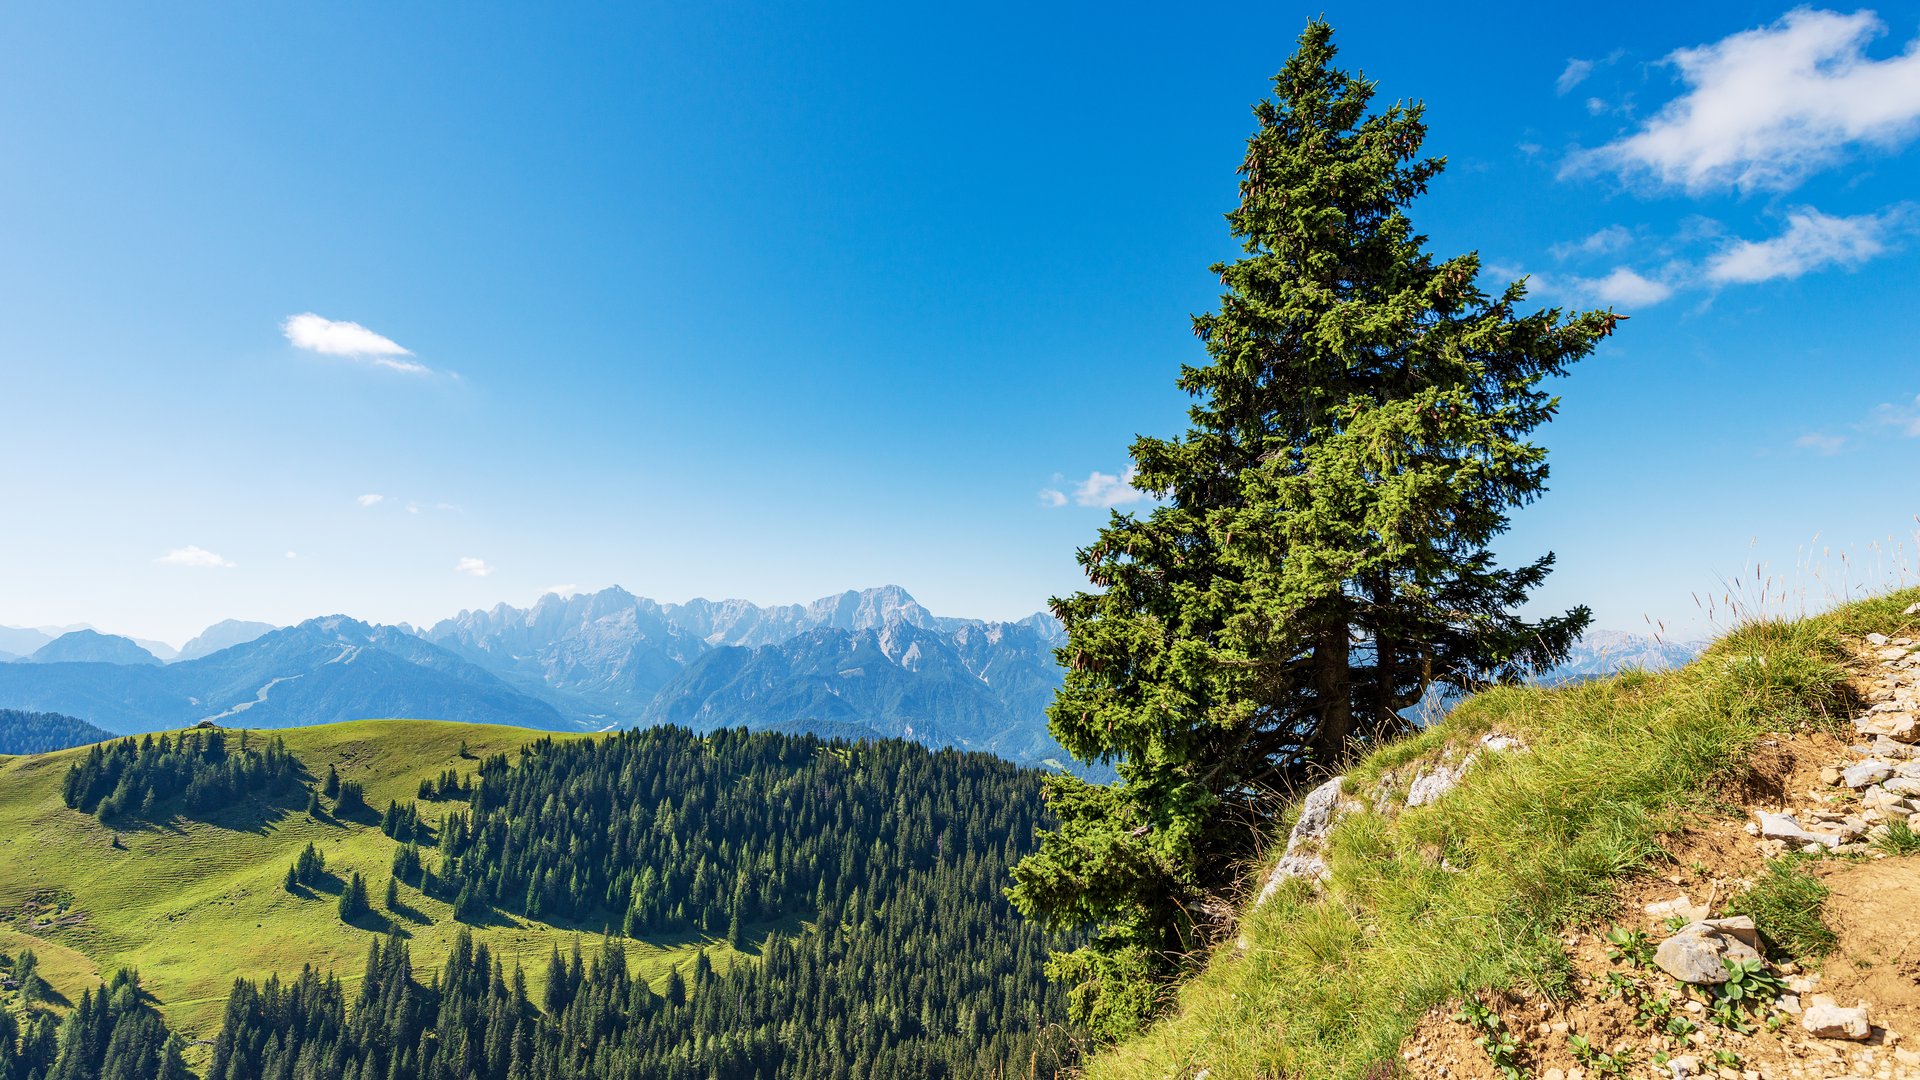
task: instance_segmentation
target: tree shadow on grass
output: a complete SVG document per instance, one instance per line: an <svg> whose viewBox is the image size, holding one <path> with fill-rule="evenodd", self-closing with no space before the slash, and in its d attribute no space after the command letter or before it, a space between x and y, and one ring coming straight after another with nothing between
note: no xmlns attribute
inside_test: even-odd
<svg viewBox="0 0 1920 1080"><path fill-rule="evenodd" d="M401 938L411 938L411 933L405 926L381 913L378 909L371 909L350 919L343 920L347 925L376 934L397 936Z"/></svg>

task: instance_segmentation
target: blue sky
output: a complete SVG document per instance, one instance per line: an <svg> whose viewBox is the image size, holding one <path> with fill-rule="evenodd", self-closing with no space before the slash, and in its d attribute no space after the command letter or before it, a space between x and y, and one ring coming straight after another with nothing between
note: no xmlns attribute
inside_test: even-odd
<svg viewBox="0 0 1920 1080"><path fill-rule="evenodd" d="M1218 300L1206 265L1234 251L1224 229L1250 114L1310 14L1325 11L1347 63L1379 81L1382 99L1423 98L1447 172L1413 213L1441 256L1471 247L1504 274L1531 273L1541 303L1613 304L1633 319L1563 384L1548 497L1519 513L1504 550L1561 557L1542 605L1593 604L1604 626L1701 628L1696 601L1759 560L1790 580L1804 551L1832 550L1828 580L1911 558L1920 493L1920 148L1920 20L1909 7L1810 9L1747 3L1586 7L1320 3L1178 6L665 5L561 14L515 8L9 5L0 18L0 624L91 624L177 643L220 617L289 621L330 611L414 623L564 585L784 602L894 581L940 612L1013 618L1080 584L1073 557L1117 498L1132 436L1181 430L1176 366L1199 355L1187 319ZM1786 582L1789 606L1828 587Z"/></svg>

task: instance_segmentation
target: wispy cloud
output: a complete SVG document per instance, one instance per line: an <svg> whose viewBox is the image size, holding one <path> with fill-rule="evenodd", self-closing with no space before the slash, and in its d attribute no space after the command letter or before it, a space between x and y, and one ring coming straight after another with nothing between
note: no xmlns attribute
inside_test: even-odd
<svg viewBox="0 0 1920 1080"><path fill-rule="evenodd" d="M1574 58L1569 60L1556 81L1556 93L1563 96L1570 92L1591 75L1596 65L1592 60Z"/></svg>
<svg viewBox="0 0 1920 1080"><path fill-rule="evenodd" d="M386 496L376 493L369 493L358 496L356 502L363 507L371 507L383 502Z"/></svg>
<svg viewBox="0 0 1920 1080"><path fill-rule="evenodd" d="M392 340L355 322L332 320L309 312L288 317L282 324L282 331L288 341L296 347L323 355L347 358L409 374L431 374L431 368L409 359L413 353Z"/></svg>
<svg viewBox="0 0 1920 1080"><path fill-rule="evenodd" d="M1726 188L1789 190L1862 143L1896 148L1920 131L1920 37L1909 43L1900 55L1882 60L1869 59L1864 48L1887 28L1870 10L1849 14L1799 7L1771 25L1731 35L1715 43L1677 50L1667 57L1688 89L1631 135L1570 157L1562 175L1603 168L1696 192Z"/></svg>
<svg viewBox="0 0 1920 1080"><path fill-rule="evenodd" d="M1629 267L1619 266L1604 275L1596 277L1553 274L1530 274L1530 284L1537 291L1571 304L1634 308L1653 306L1671 298L1676 288L1665 280L1646 276Z"/></svg>
<svg viewBox="0 0 1920 1080"><path fill-rule="evenodd" d="M1901 436L1920 439L1920 396L1916 396L1912 401L1904 404L1882 404L1876 408L1870 418L1869 424L1879 428L1890 429Z"/></svg>
<svg viewBox="0 0 1920 1080"><path fill-rule="evenodd" d="M1085 507L1109 508L1135 503L1150 498L1150 494L1133 486L1137 471L1132 465L1118 475L1108 474L1095 470L1084 480L1071 484L1071 494L1056 488L1043 489L1040 493L1042 504L1049 507L1064 507L1070 502Z"/></svg>
<svg viewBox="0 0 1920 1080"><path fill-rule="evenodd" d="M1817 431L1801 435L1793 442L1796 448L1828 456L1853 448L1857 443L1889 435L1904 438L1920 438L1920 395L1910 401L1899 403L1881 403L1870 410L1864 419L1843 426L1843 431Z"/></svg>
<svg viewBox="0 0 1920 1080"><path fill-rule="evenodd" d="M554 595L564 598L581 592L578 584L568 583L547 586L540 590L539 596Z"/></svg>
<svg viewBox="0 0 1920 1080"><path fill-rule="evenodd" d="M1911 206L1903 204L1880 213L1840 217L1828 215L1807 206L1789 212L1786 229L1779 235L1763 241L1735 241L1708 260L1704 277L1713 284L1752 283L1795 278L1830 266L1855 267L1889 250L1899 235L1911 228L1916 216Z"/></svg>
<svg viewBox="0 0 1920 1080"><path fill-rule="evenodd" d="M1794 445L1798 448L1824 456L1837 455L1849 445L1846 436L1821 432L1814 432L1802 435L1796 439Z"/></svg>
<svg viewBox="0 0 1920 1080"><path fill-rule="evenodd" d="M1601 229L1579 240L1555 244L1548 250L1557 259L1564 260L1572 257L1606 255L1625 249L1634 241L1633 231L1625 226L1616 224Z"/></svg>
<svg viewBox="0 0 1920 1080"><path fill-rule="evenodd" d="M204 569L233 568L236 564L220 555L196 545L190 545L173 549L153 560L157 564L162 565Z"/></svg>
<svg viewBox="0 0 1920 1080"><path fill-rule="evenodd" d="M480 558L472 557L461 557L455 567L457 573L475 577L486 577L491 575L495 572L495 568Z"/></svg>

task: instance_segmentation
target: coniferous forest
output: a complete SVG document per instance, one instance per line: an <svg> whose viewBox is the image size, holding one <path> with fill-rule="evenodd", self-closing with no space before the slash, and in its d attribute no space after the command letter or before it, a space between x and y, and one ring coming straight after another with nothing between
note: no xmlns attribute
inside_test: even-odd
<svg viewBox="0 0 1920 1080"><path fill-rule="evenodd" d="M207 1080L310 1076L420 1080L593 1078L1050 1076L1073 1055L1073 1034L1061 1024L1065 1001L1042 972L1049 952L1064 943L1018 915L1002 895L1010 864L1027 853L1044 818L1037 774L993 757L890 741L860 744L732 729L701 736L671 726L582 741L536 741L516 756L488 756L464 791L451 786L439 804L393 804L381 823L395 842L396 875L453 900L461 918L480 920L499 909L581 928L580 944L539 973L505 967L466 935L440 970L416 972L404 937L371 938L365 978L349 993L330 971L234 983ZM231 752L197 734L97 748L68 778L69 801L79 809L188 790L210 791L232 770L257 772L266 783L301 774L302 765L277 745ZM634 977L624 951L627 938L691 935L726 941L746 957L717 971L707 954L651 984ZM0 1079L32 1076L31 1039L0 1047ZM121 1074L129 1078L157 1076L164 1054Z"/></svg>
<svg viewBox="0 0 1920 1080"><path fill-rule="evenodd" d="M150 816L158 806L178 796L189 813L209 811L248 796L271 797L286 794L299 784L302 766L276 736L262 750L246 746L244 730L237 745L229 748L227 732L214 728L157 737L128 738L92 747L84 761L71 766L64 789L66 806L97 814L102 820L127 815Z"/></svg>

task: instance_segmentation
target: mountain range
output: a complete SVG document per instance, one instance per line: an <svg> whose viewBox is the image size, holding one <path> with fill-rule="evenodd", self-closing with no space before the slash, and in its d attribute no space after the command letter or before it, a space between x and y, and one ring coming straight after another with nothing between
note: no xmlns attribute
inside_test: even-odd
<svg viewBox="0 0 1920 1080"><path fill-rule="evenodd" d="M423 629L373 625L335 614L286 628L230 620L208 628L167 663L136 640L71 627L61 634L7 630L0 643L38 646L0 668L0 708L58 712L122 733L174 728L203 721L268 728L380 717L451 719L570 731L675 723L700 731L732 727L865 738L904 737L930 745L986 750L1023 763L1065 762L1066 756L1046 732L1045 708L1063 679L1053 651L1065 641L1061 626L1045 613L1008 623L936 616L896 585L837 594L805 605L761 606L739 600L660 603L616 587L564 597L550 593L530 606L467 611ZM1595 630L1549 678L1583 678L1627 667L1663 668L1686 662L1700 646Z"/></svg>
<svg viewBox="0 0 1920 1080"><path fill-rule="evenodd" d="M1062 678L1052 652L1061 639L1059 625L1043 614L1010 624L934 616L898 586L841 593L809 604L764 607L736 600L662 604L616 588L565 597L549 594L527 609L505 605L465 612L425 629L377 626L336 615L281 629L232 621L211 627L166 664L134 641L86 629L67 632L0 668L0 706L79 715L113 732L139 732L214 721L264 728L392 716L496 722L556 730L587 730L675 722L705 731L724 726L869 737L904 736L924 743L988 750L1025 763L1065 758L1045 732L1044 707Z"/></svg>

